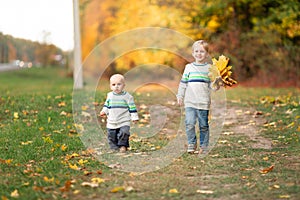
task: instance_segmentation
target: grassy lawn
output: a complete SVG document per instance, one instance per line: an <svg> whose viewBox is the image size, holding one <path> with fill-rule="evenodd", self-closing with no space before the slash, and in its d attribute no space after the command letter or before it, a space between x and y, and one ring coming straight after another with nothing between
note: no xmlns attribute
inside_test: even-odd
<svg viewBox="0 0 300 200"><path fill-rule="evenodd" d="M168 166L155 171L141 174L125 172L114 169L97 160L95 156L95 150L85 148L81 141L73 119L72 106L72 78L66 78L66 73L63 69L55 68L34 68L11 72L0 73L0 196L2 200L11 199L140 199L298 199L300 195L300 163L299 159L300 147L299 143L300 123L300 90L295 88L248 88L238 87L226 89L227 107L233 115L228 119L231 123L225 123L223 130L217 144L207 156L201 157L185 153L176 159ZM131 144L133 149L127 155L131 153L145 153L158 150L169 142L170 138L159 135L146 141L132 137ZM146 117L147 109L152 103L146 97L153 94L141 91L136 97L142 119L139 123L144 127L148 122ZM105 97L105 93L98 93L94 103L97 109L101 109ZM168 118L170 123L166 130L178 129L177 125L173 118ZM263 141L269 141L271 146L267 148L259 148L254 145ZM168 101L162 103L176 113L180 111ZM142 108L141 103L148 106ZM105 125L99 118L100 124Z"/></svg>

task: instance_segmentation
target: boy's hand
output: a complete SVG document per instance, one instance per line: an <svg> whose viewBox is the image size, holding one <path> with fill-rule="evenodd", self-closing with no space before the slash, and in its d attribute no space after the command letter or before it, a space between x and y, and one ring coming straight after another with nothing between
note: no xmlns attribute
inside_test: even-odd
<svg viewBox="0 0 300 200"><path fill-rule="evenodd" d="M103 110L102 112L101 110L100 115L102 117L106 116L106 114Z"/></svg>
<svg viewBox="0 0 300 200"><path fill-rule="evenodd" d="M135 124L140 120L133 120L132 122Z"/></svg>

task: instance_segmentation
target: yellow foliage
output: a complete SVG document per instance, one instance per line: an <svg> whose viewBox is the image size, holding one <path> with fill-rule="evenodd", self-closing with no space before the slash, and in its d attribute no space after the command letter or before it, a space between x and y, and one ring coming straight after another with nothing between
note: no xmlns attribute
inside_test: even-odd
<svg viewBox="0 0 300 200"><path fill-rule="evenodd" d="M220 25L220 22L219 24L217 16L212 16L212 17L208 23L207 26L211 31L215 31Z"/></svg>
<svg viewBox="0 0 300 200"><path fill-rule="evenodd" d="M213 63L209 70L209 74L208 75L211 80L211 81L215 81L217 77L221 77L222 79L223 84L226 86L232 86L232 85L237 83L238 82L231 78L232 71L231 70L232 66L228 66L229 60L229 58L228 58L223 55L221 55L218 60L214 58L212 59Z"/></svg>

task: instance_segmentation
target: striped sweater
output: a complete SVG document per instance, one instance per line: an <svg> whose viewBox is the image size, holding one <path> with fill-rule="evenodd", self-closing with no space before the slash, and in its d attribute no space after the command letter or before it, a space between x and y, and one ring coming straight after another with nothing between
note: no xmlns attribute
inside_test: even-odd
<svg viewBox="0 0 300 200"><path fill-rule="evenodd" d="M106 113L107 117L107 128L114 129L119 128L123 126L130 126L130 121L133 120L139 120L138 116L136 106L134 102L134 98L127 92L123 91L123 92L119 94L113 93L115 92L110 92L107 94L107 98L105 102L104 106L102 110Z"/></svg>
<svg viewBox="0 0 300 200"><path fill-rule="evenodd" d="M186 107L192 107L198 109L209 110L211 101L210 94L211 87L211 83L209 78L208 75L210 64L206 63L202 64L190 63L185 66L185 67L179 86L178 91L177 98L184 99L185 108Z"/></svg>

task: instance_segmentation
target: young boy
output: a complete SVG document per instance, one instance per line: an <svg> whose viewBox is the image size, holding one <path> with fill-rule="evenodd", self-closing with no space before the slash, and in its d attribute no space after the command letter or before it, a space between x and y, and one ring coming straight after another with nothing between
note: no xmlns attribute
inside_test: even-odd
<svg viewBox="0 0 300 200"><path fill-rule="evenodd" d="M185 121L186 131L188 143L188 147L187 152L193 154L197 147L197 142L195 130L196 119L198 119L199 126L200 132L200 152L206 153L208 149L209 139L209 125L208 121L209 111L211 101L210 96L210 90L212 89L210 80L208 76L209 68L212 65L208 63L211 59L208 53L208 43L203 40L199 40L194 43L192 47L192 54L195 60L194 62L186 65L179 85L177 97L177 101L180 106L185 105Z"/></svg>
<svg viewBox="0 0 300 200"><path fill-rule="evenodd" d="M107 98L105 102L104 106L100 114L101 117L107 116L107 120L108 142L112 150L119 150L123 153L126 152L129 145L130 127L130 123L131 119L134 122L138 121L139 119L133 97L127 92L123 90L125 86L125 80L123 75L117 74L110 77L110 87L112 91L107 94Z"/></svg>

